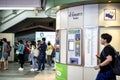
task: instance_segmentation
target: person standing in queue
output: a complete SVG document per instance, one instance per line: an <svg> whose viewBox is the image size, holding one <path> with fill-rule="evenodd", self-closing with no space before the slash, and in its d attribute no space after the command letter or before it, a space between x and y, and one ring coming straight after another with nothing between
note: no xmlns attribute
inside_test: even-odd
<svg viewBox="0 0 120 80"><path fill-rule="evenodd" d="M39 48L38 48L40 52L38 58L38 70L36 71L40 72L38 71L43 71L45 69L45 65L46 53L47 45L45 41L46 41L46 38L42 38L41 44Z"/></svg>
<svg viewBox="0 0 120 80"><path fill-rule="evenodd" d="M7 47L8 43L7 45L7 39L5 38L2 39L3 44L2 51L2 55L4 59L4 70L8 70L8 54Z"/></svg>
<svg viewBox="0 0 120 80"><path fill-rule="evenodd" d="M47 58L47 65L51 66L52 64L52 59L51 55L53 51L53 47L50 41L48 41L46 52Z"/></svg>
<svg viewBox="0 0 120 80"><path fill-rule="evenodd" d="M24 57L24 53L25 45L24 45L22 40L19 40L18 43L19 43L18 48L18 53L19 51L18 58L20 64L20 68L17 70L22 71L24 70L23 66L25 61Z"/></svg>

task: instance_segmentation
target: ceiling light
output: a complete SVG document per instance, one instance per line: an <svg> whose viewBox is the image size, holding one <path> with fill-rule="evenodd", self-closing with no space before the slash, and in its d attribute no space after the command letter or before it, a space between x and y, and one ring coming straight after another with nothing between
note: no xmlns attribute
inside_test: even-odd
<svg viewBox="0 0 120 80"><path fill-rule="evenodd" d="M111 0L107 1L110 3L111 3Z"/></svg>
<svg viewBox="0 0 120 80"><path fill-rule="evenodd" d="M60 6L57 6L56 9L59 10L60 8Z"/></svg>

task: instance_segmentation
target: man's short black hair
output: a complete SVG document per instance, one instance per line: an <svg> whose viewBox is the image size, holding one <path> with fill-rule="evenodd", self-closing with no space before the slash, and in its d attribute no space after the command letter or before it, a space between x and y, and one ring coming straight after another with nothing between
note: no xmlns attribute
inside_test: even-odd
<svg viewBox="0 0 120 80"><path fill-rule="evenodd" d="M46 38L42 38L42 41L46 41Z"/></svg>
<svg viewBox="0 0 120 80"><path fill-rule="evenodd" d="M36 41L39 42L41 42L41 40Z"/></svg>
<svg viewBox="0 0 120 80"><path fill-rule="evenodd" d="M101 36L101 38L106 40L108 44L109 43L110 43L112 39L112 36L111 35L107 33L103 33Z"/></svg>
<svg viewBox="0 0 120 80"><path fill-rule="evenodd" d="M7 42L7 39L5 38L1 39L5 42Z"/></svg>

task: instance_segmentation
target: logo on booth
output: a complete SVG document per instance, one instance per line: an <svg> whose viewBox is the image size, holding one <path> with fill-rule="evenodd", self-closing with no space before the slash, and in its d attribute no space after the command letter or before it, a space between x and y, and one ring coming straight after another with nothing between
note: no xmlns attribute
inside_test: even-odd
<svg viewBox="0 0 120 80"><path fill-rule="evenodd" d="M56 73L59 77L60 76L63 74L59 71L56 71Z"/></svg>
<svg viewBox="0 0 120 80"><path fill-rule="evenodd" d="M81 12L69 12L69 17L72 17L74 19L80 19L78 18L84 14Z"/></svg>

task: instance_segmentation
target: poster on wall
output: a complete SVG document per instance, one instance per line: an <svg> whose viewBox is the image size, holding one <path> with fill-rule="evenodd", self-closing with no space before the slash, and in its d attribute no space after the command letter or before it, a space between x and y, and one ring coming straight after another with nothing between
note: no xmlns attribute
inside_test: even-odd
<svg viewBox="0 0 120 80"><path fill-rule="evenodd" d="M54 47L55 41L55 32L36 32L36 43L38 40L42 40L42 38L46 38L46 44L49 40Z"/></svg>
<svg viewBox="0 0 120 80"><path fill-rule="evenodd" d="M57 30L56 33L56 48L55 46L56 50L56 60L55 58L56 62L60 62L60 30Z"/></svg>
<svg viewBox="0 0 120 80"><path fill-rule="evenodd" d="M116 20L116 10L114 9L104 9L104 19L107 20Z"/></svg>
<svg viewBox="0 0 120 80"><path fill-rule="evenodd" d="M70 29L72 30L68 30L68 59L67 60L68 64L80 65L81 63L81 44L80 46L81 39L80 41L81 34L80 36L81 32L79 29Z"/></svg>
<svg viewBox="0 0 120 80"><path fill-rule="evenodd" d="M85 67L93 67L97 65L97 60L96 55L98 51L98 46L97 48L98 44L98 28L94 27L95 28L85 28L84 31L85 29L84 35L85 45L85 49L84 47L85 51Z"/></svg>

